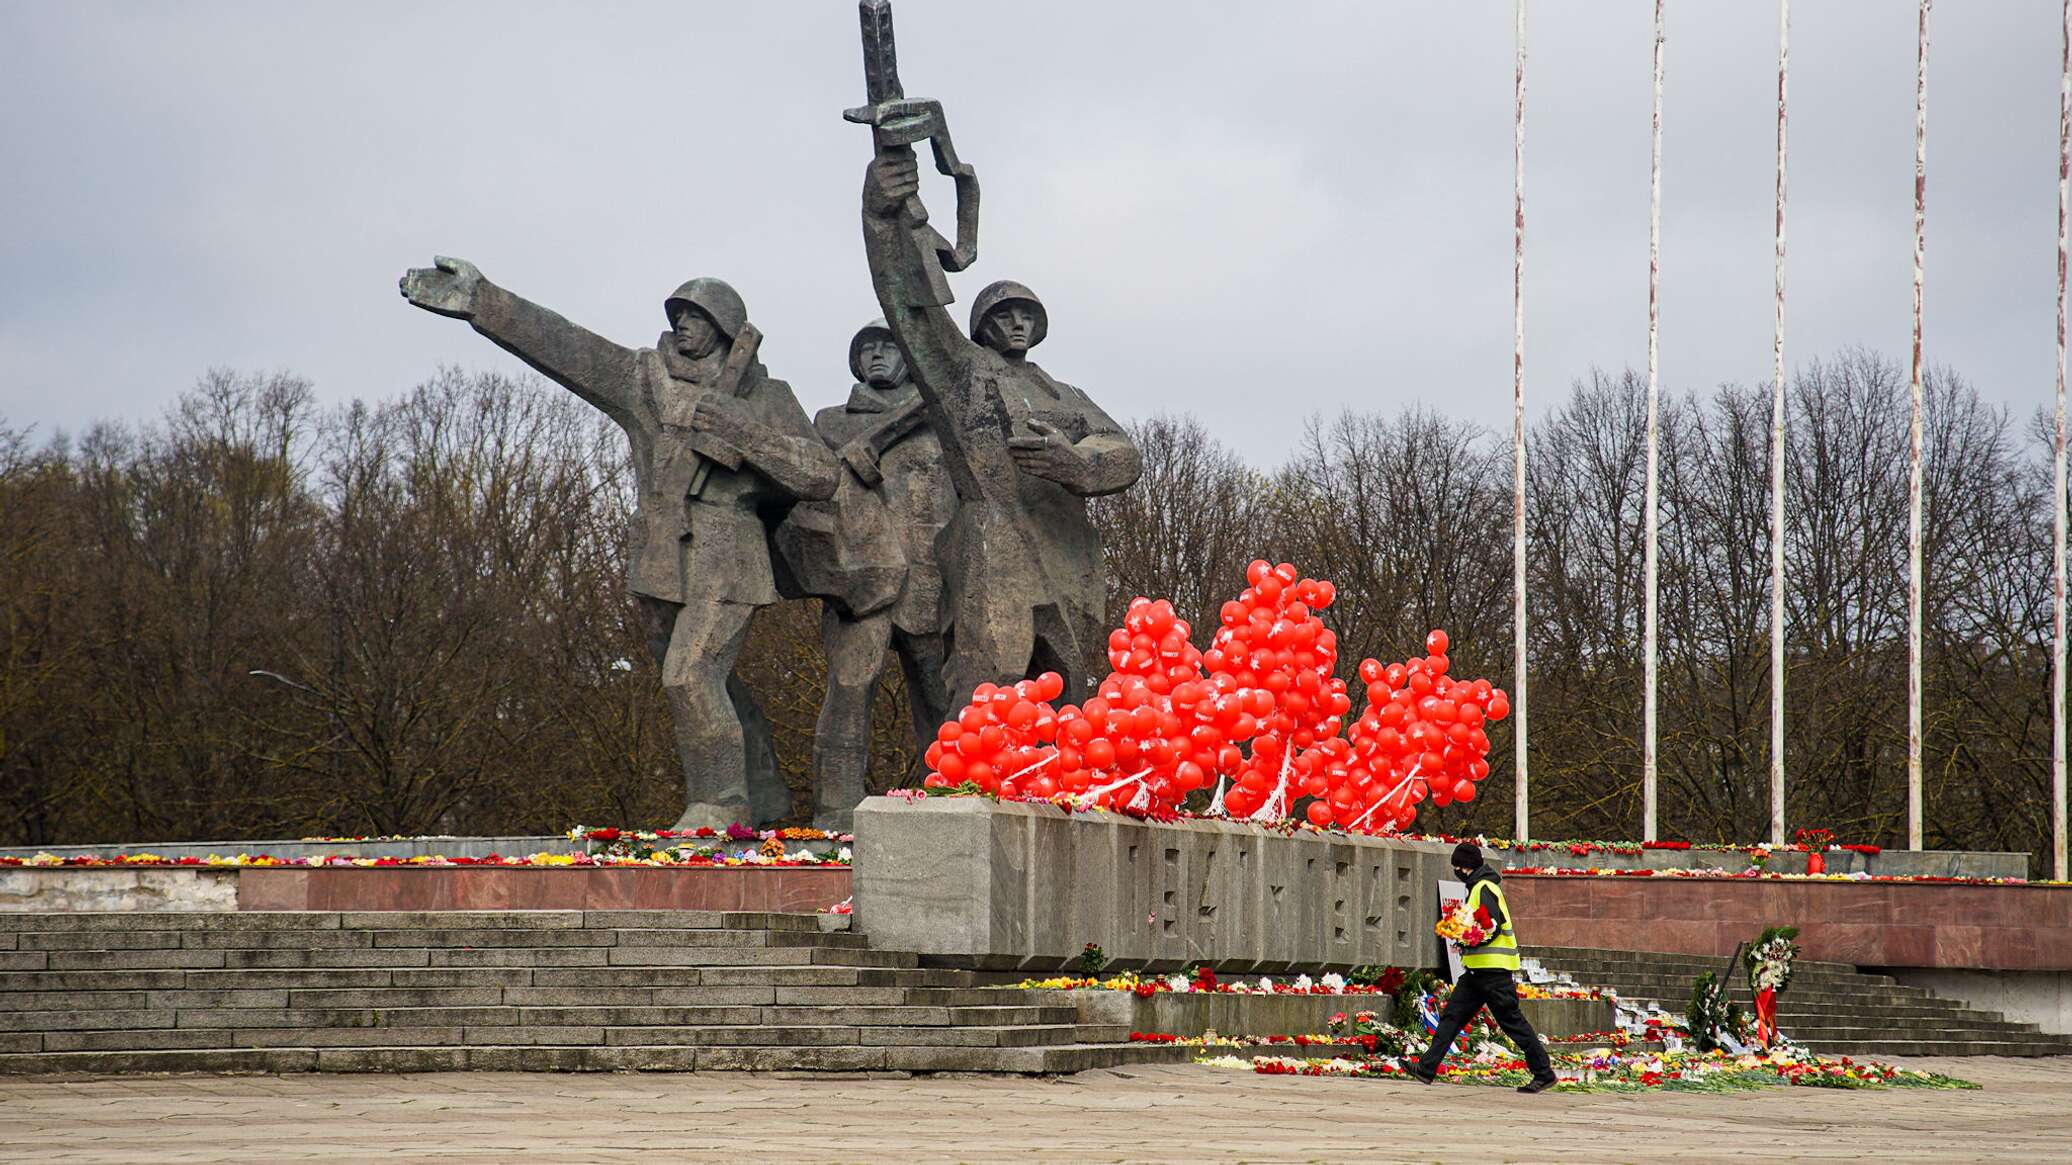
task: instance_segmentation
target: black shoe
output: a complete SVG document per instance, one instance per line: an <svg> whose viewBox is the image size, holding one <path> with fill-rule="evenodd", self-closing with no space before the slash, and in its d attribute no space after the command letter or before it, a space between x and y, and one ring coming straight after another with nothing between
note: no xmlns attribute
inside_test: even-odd
<svg viewBox="0 0 2072 1165"><path fill-rule="evenodd" d="M1398 1057L1396 1063L1404 1074L1424 1084L1430 1085L1436 1081L1436 1073L1428 1074L1423 1071L1419 1062L1409 1057Z"/></svg>
<svg viewBox="0 0 2072 1165"><path fill-rule="evenodd" d="M1519 1093L1534 1094L1549 1089L1559 1082L1559 1077L1552 1075L1544 1077L1537 1077L1516 1089Z"/></svg>

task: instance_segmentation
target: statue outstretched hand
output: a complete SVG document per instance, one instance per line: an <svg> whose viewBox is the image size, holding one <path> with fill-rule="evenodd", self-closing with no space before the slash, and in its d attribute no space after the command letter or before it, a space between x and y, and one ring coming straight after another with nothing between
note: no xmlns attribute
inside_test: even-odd
<svg viewBox="0 0 2072 1165"><path fill-rule="evenodd" d="M472 318L476 309L476 295L484 276L475 265L465 260L437 255L432 268L409 269L398 283L401 294L414 305L434 313L464 320Z"/></svg>

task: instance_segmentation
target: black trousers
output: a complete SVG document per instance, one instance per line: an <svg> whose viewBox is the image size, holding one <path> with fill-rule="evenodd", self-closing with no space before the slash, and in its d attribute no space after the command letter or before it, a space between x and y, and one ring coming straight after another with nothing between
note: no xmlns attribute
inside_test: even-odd
<svg viewBox="0 0 2072 1165"><path fill-rule="evenodd" d="M1535 1078L1545 1078L1553 1074L1548 1053L1520 1007L1512 973L1505 970L1467 970L1454 985L1451 995L1439 1018L1430 1046L1419 1061L1420 1069L1427 1075L1435 1073L1454 1040L1480 1009L1486 1006L1499 1026L1519 1048Z"/></svg>

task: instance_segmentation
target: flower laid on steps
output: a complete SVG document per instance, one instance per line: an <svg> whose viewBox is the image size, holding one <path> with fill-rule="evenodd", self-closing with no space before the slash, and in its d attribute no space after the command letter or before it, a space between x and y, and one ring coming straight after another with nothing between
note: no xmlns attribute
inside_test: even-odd
<svg viewBox="0 0 2072 1165"><path fill-rule="evenodd" d="M1543 877L1669 878L1676 879L1809 882L2036 886L2048 887L2072 884L2043 879L1930 875L1875 875L1862 872L1814 874L1780 872L1751 868L1737 871L1681 868L1665 869L1644 869L1543 866L1521 866L1504 870L1504 877Z"/></svg>
<svg viewBox="0 0 2072 1165"><path fill-rule="evenodd" d="M1794 926L1774 926L1765 929L1744 956L1755 1004L1757 1038L1766 1048L1779 1038L1776 1025L1776 997L1788 986L1792 976L1792 963L1800 951L1794 940L1799 932Z"/></svg>
<svg viewBox="0 0 2072 1165"><path fill-rule="evenodd" d="M1128 991L1143 997L1161 993L1186 994L1371 995L1387 994L1376 987L1347 983L1339 976L1329 974L1316 978L1304 974L1293 980L1277 981L1268 976L1252 980L1218 980L1213 971L1203 966L1193 975L1175 973L1164 975L1128 972L1104 978L1084 975L1065 975L1028 979L1012 985L1013 989L1082 990Z"/></svg>
<svg viewBox="0 0 2072 1165"><path fill-rule="evenodd" d="M824 855L804 848L766 853L756 849L733 853L720 846L655 849L643 855L560 853L522 855L378 857L373 858L338 855L299 857L245 854L174 858L146 852L103 856L62 856L45 852L26 858L0 856L0 868L133 868L138 867L237 868L554 867L650 867L695 868L720 867L847 868L852 859L848 848Z"/></svg>
<svg viewBox="0 0 2072 1165"><path fill-rule="evenodd" d="M1787 1053L1760 1054L1699 1053L1695 1051L1626 1053L1605 1049L1580 1054L1549 1049L1562 1080L1558 1092L1739 1091L1776 1085L1854 1089L1888 1088L1973 1089L1979 1086L1954 1077L1848 1057L1821 1057L1794 1048ZM1393 1056L1304 1059L1285 1056L1219 1057L1199 1062L1219 1067L1246 1068L1261 1074L1309 1076L1399 1077L1405 1074ZM1452 1056L1439 1070L1438 1081L1515 1087L1530 1078L1524 1062L1511 1050L1485 1041L1471 1057Z"/></svg>

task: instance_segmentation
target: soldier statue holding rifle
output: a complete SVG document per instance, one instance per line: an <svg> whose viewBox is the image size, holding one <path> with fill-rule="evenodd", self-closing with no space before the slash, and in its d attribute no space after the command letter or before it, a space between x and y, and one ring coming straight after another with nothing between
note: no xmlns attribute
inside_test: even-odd
<svg viewBox="0 0 2072 1165"><path fill-rule="evenodd" d="M944 468L943 451L894 339L882 319L857 331L847 354L855 382L846 403L816 413L813 424L843 464L833 501L800 504L778 531L776 541L800 591L822 599L822 641L827 655L827 682L813 743L815 825L847 832L855 805L868 794L871 704L890 649L901 662L917 746L923 748L949 714L943 674L949 620L935 545L958 504Z"/></svg>
<svg viewBox="0 0 2072 1165"><path fill-rule="evenodd" d="M994 282L973 303L967 334L945 310L952 299L943 270L961 270L975 259L978 191L971 169L957 160L939 102L907 99L900 88L888 0L862 0L867 104L844 115L873 127L875 148L863 189L863 232L872 281L887 324L932 419L960 503L942 539L940 559L950 597L952 625L947 677L951 702L966 700L979 682L1009 682L1052 669L1066 677L1065 699L1084 699L1101 671L1106 600L1101 541L1087 513L1086 499L1127 489L1141 474L1141 458L1132 441L1083 391L1053 378L1026 356L1048 333L1047 311L1032 291L1016 282ZM939 170L955 182L958 206L956 245L937 235L919 198L915 144L926 140Z"/></svg>
<svg viewBox="0 0 2072 1165"><path fill-rule="evenodd" d="M789 799L768 759L767 738L744 742L744 717L768 733L733 671L753 611L777 600L767 532L797 500L830 498L836 486L836 463L786 383L769 377L756 357L760 336L735 289L718 279L696 278L680 286L663 304L670 327L652 348L624 348L490 282L469 262L440 256L432 268L410 270L401 280L402 295L419 308L468 321L477 331L606 414L628 434L636 477L638 508L628 535L629 580L645 620L650 647L660 665L688 798L678 829L775 819L789 812ZM751 791L751 771L765 784Z"/></svg>

